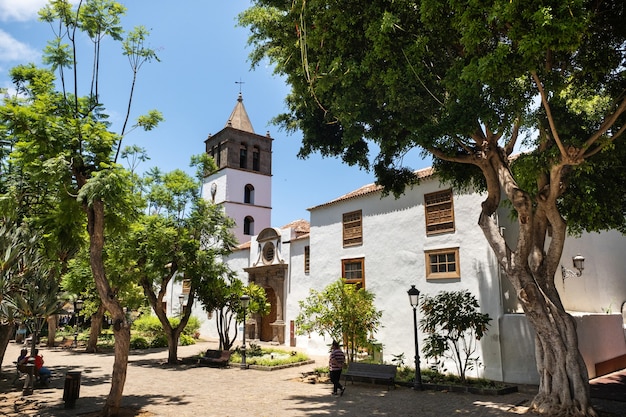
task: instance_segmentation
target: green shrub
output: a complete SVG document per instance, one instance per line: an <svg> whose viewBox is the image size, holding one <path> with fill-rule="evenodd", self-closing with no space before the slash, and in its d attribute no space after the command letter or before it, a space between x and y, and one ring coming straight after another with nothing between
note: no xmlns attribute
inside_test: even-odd
<svg viewBox="0 0 626 417"><path fill-rule="evenodd" d="M305 354L301 352L291 351L287 351L279 349L267 348L263 348L260 353L252 356L248 355L248 350L246 350L246 362L248 365L275 366L303 362L309 360L309 357ZM241 353L240 349L236 349L231 355L230 360L231 363L241 363ZM275 354L274 358L271 354Z"/></svg>
<svg viewBox="0 0 626 417"><path fill-rule="evenodd" d="M142 336L134 335L135 336L131 336L130 344L130 348L133 349L146 349L150 347L150 343L143 337Z"/></svg>
<svg viewBox="0 0 626 417"><path fill-rule="evenodd" d="M182 346L187 346L192 345L196 343L195 339L193 337L183 333L182 335L181 333L179 340L179 344Z"/></svg>
<svg viewBox="0 0 626 417"><path fill-rule="evenodd" d="M151 347L156 348L167 347L167 338L164 332L160 321L156 316L148 315L143 315L132 323L132 330L140 336L151 341L147 344ZM179 342L183 346L195 344L194 336L197 336L200 326L200 322L197 317L191 316L187 325L181 334ZM175 317L169 319L171 326L176 327L180 322L180 318Z"/></svg>
<svg viewBox="0 0 626 417"><path fill-rule="evenodd" d="M420 323L420 329L427 334L422 350L426 359L435 362L439 367L444 366L444 359L454 360L461 381L465 380L467 371L480 364L478 356L474 356L477 350L478 343L486 333L491 319L488 314L481 313L479 304L475 296L465 289L464 291L441 291L434 297L423 296L420 309L423 314Z"/></svg>
<svg viewBox="0 0 626 417"><path fill-rule="evenodd" d="M197 334L200 328L200 320L194 316L190 316L187 324L183 330L182 334L184 334L188 336L193 337ZM170 323L171 323L172 327L176 327L180 321L180 317L174 317L169 319Z"/></svg>
<svg viewBox="0 0 626 417"><path fill-rule="evenodd" d="M137 332L149 338L153 338L160 334L163 334L162 326L159 320L156 316L148 315L143 315L133 322L131 328Z"/></svg>
<svg viewBox="0 0 626 417"><path fill-rule="evenodd" d="M160 334L153 338L150 343L150 347L153 348L158 348L167 347L168 345L167 336L166 338L165 334Z"/></svg>

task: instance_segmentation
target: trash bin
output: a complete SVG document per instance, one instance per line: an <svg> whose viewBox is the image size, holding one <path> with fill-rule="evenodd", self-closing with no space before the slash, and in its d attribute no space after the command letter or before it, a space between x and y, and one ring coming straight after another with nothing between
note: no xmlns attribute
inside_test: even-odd
<svg viewBox="0 0 626 417"><path fill-rule="evenodd" d="M80 371L74 371L72 372L67 372L66 374L64 386L63 399L65 402L65 408L73 408L77 399L79 398L80 389L81 373Z"/></svg>

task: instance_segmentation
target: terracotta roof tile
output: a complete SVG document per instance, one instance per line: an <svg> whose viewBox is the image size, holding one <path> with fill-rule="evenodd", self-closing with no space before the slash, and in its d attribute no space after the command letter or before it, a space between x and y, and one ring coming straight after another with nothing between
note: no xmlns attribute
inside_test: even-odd
<svg viewBox="0 0 626 417"><path fill-rule="evenodd" d="M350 192L330 201L307 209L308 211L318 208L327 206L332 205L339 202L363 196L382 191L383 187L374 183L372 183L363 186L356 190ZM434 170L431 166L430 167L415 171L415 173L418 177L420 179L428 178L434 174Z"/></svg>
<svg viewBox="0 0 626 417"><path fill-rule="evenodd" d="M293 228L295 231L297 237L299 237L304 234L308 234L310 231L310 224L307 220L301 219L299 219L291 222L279 228L282 229Z"/></svg>

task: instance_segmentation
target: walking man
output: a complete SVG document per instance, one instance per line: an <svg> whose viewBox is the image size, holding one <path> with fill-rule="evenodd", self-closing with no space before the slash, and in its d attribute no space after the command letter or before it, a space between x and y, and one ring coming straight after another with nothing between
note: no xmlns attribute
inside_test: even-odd
<svg viewBox="0 0 626 417"><path fill-rule="evenodd" d="M331 347L329 362L329 369L330 379L333 384L333 389L332 394L336 396L339 390L342 396L346 388L340 384L340 380L342 369L345 363L345 356L344 352L340 349L338 341L333 341Z"/></svg>

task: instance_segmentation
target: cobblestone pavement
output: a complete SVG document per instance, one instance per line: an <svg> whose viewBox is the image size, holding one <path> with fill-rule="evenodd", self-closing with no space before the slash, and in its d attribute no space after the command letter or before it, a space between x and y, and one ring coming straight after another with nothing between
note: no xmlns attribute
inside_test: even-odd
<svg viewBox="0 0 626 417"><path fill-rule="evenodd" d="M135 416L148 417L156 416L193 417L209 416L228 417L367 416L455 416L472 417L513 416L525 413L534 393L524 391L501 396L485 396L461 393L418 391L403 387L387 390L385 386L359 383L348 385L343 396L332 396L330 384L302 382L302 374L325 365L326 358L318 357L315 364L267 372L253 369L242 370L238 366L222 369L184 365L166 365L167 351L161 349L131 352L122 405L125 417ZM40 349L46 364L53 372L53 379L49 388L36 388L33 395L23 397L21 387L11 386L15 372L11 361L18 356L20 346L10 342L5 358L0 386L0 415L12 417L40 416L44 417L97 416L109 391L113 360L113 354L88 354L68 349ZM80 396L73 409L67 409L62 399L65 375L69 371L81 371ZM191 346L179 347L178 358L191 357L209 348L216 348L216 342L204 342ZM615 413L602 414L608 416L626 416L619 407Z"/></svg>

